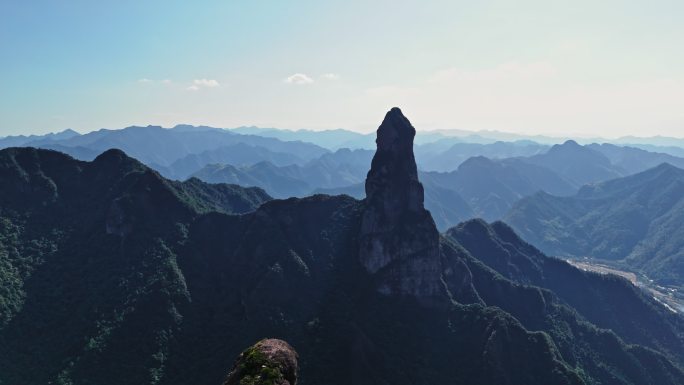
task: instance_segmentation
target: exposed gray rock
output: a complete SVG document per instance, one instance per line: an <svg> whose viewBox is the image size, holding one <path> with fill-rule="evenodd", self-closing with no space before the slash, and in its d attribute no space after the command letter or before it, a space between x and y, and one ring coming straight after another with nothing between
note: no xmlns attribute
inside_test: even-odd
<svg viewBox="0 0 684 385"><path fill-rule="evenodd" d="M361 223L360 238L360 260L368 272L379 275L378 290L386 294L407 294L422 297L434 296L445 291L441 279L441 269L439 242L439 234L430 213L424 208L424 190L419 180L413 150L413 141L416 130L396 106L388 112L377 131L377 148L366 182L366 204Z"/></svg>

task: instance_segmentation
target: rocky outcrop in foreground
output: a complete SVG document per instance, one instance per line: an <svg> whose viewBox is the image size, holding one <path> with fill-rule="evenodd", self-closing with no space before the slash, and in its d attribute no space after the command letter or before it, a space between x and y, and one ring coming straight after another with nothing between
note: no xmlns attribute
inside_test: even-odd
<svg viewBox="0 0 684 385"><path fill-rule="evenodd" d="M239 355L231 371L223 385L296 385L298 372L298 356L296 352L287 342L276 339L265 339L258 342L254 345L248 348Z"/></svg>

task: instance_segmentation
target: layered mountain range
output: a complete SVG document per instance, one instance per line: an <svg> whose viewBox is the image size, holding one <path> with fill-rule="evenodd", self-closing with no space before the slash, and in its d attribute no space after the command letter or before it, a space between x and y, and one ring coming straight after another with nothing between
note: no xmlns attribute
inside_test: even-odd
<svg viewBox="0 0 684 385"><path fill-rule="evenodd" d="M294 131L248 127L225 129L202 126L179 125L168 130L157 126L131 127L120 130L101 130L82 135L70 130L56 134L0 138L0 147L23 145L57 150L82 160L91 160L107 149L118 148L161 173L166 178L180 180L195 177L211 183L227 183L259 187L275 198L302 197L317 193L345 193L360 199L365 197L363 184L373 153L371 136L343 130L315 131L300 130ZM509 136L507 142L495 140L505 137L491 132L492 138L454 131L422 132L414 147L418 167L426 192L426 206L432 212L439 229L443 231L465 219L481 217L491 221L501 219L517 201L540 191L561 196L574 195L584 184L599 182L640 172L664 162L683 168L684 159L664 152L669 150L665 147L648 147L656 152L604 143L581 146L572 140L552 146Z"/></svg>
<svg viewBox="0 0 684 385"><path fill-rule="evenodd" d="M475 217L481 217L491 221L503 218L516 202L540 191L559 196L571 196L584 185L621 177L653 167L665 161L684 166L684 159L662 154L648 152L634 148L605 145L580 146L573 141L551 147L548 151L533 156L492 159L482 156L467 157L461 164L458 157L452 157L457 169L447 172L419 171L426 190L426 206L434 213L439 229L445 230L463 220ZM219 162L207 165L190 175L212 183L232 183L263 188L273 196L281 198L293 196L303 197L312 193L345 194L361 199L365 197L363 179L372 155L371 151L342 149L300 165L279 166L269 161L248 165L236 166ZM473 150L488 153L502 148L504 144L496 143L491 145L478 145L468 144ZM467 145L456 145L452 148L463 148Z"/></svg>
<svg viewBox="0 0 684 385"><path fill-rule="evenodd" d="M272 201L263 190L229 185L171 181L120 151L108 151L87 163L54 151L12 148L0 151L0 183L11 188L0 189L0 310L0 382L4 384L220 384L240 351L265 336L286 339L299 353L300 384L679 384L684 383L684 322L624 279L580 271L563 261L547 257L502 224L469 221L440 235L430 212L424 206L426 196L413 154L414 128L398 108L389 111L377 132L375 152L365 182L365 199L323 195Z"/></svg>
<svg viewBox="0 0 684 385"><path fill-rule="evenodd" d="M524 238L550 254L568 257L590 257L619 263L633 270L641 272L665 285L683 286L684 282L684 236L681 225L684 221L684 170L665 163L657 167L631 176L585 186L575 195L568 197L558 197L542 193L523 199L515 205L505 218Z"/></svg>

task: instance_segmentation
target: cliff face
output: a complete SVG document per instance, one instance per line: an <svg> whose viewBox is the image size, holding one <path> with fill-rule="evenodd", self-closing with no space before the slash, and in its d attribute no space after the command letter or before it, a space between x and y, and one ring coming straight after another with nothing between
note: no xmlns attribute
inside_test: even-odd
<svg viewBox="0 0 684 385"><path fill-rule="evenodd" d="M233 186L169 181L119 152L109 152L92 162L79 162L52 151L25 149L0 150L0 292L7 293L0 301L0 383L25 385L70 384L218 385L226 379L226 357L233 357L265 335L290 341L300 355L301 378L291 371L293 359L279 344L264 343L245 351L230 384L301 384L409 385L422 384L618 384L684 385L684 372L662 355L636 345L623 343L615 334L586 322L597 320L637 343L641 341L681 362L676 336L684 335L684 327L668 314L657 313L625 287L597 283L581 271L555 273L553 264L498 226L466 226L462 235L439 236L424 206L411 149L414 130L399 110L391 110L378 131L378 151L368 178L368 199L360 202L347 196L316 195L302 199L274 200L258 206L260 192ZM614 305L627 317L606 319L593 311ZM568 306L574 303L585 318Z"/></svg>
<svg viewBox="0 0 684 385"><path fill-rule="evenodd" d="M377 150L367 177L365 187L367 196L361 222L359 259L368 272L379 276L378 291L387 294L406 294L421 297L433 297L444 291L441 282L441 268L439 246L439 234L430 213L424 208L424 190L419 180L413 150L413 141L416 130L398 108L393 108L386 115L377 132Z"/></svg>

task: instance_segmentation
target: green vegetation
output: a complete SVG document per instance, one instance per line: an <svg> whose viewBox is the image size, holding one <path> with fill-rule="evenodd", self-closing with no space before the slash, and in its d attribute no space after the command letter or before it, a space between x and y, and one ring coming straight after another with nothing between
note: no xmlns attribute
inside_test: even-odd
<svg viewBox="0 0 684 385"><path fill-rule="evenodd" d="M587 257L609 261L643 274L663 285L684 288L684 229L681 225L684 221L684 171L668 164L663 164L650 170L631 176L583 187L574 197L557 197L542 193L521 200L504 218L521 236L548 254L564 257Z"/></svg>
<svg viewBox="0 0 684 385"><path fill-rule="evenodd" d="M630 282L617 276L596 274L579 270L562 260L548 257L532 246L519 238L510 227L500 221L490 225L481 220L471 220L449 230L446 235L464 247L480 261L510 280L523 285L533 285L550 290L582 317L602 328L612 330L628 343L640 344L665 353L672 359L680 364L684 365L684 319L672 313Z"/></svg>
<svg viewBox="0 0 684 385"><path fill-rule="evenodd" d="M268 359L268 357L256 347L250 347L247 351L243 352L241 356L242 360L238 369L243 374L239 385L274 385L279 383L283 378L280 368L277 364Z"/></svg>
<svg viewBox="0 0 684 385"><path fill-rule="evenodd" d="M586 309L576 310L568 294L529 280L504 274L484 264L485 255L444 236L441 247L445 295L425 302L413 297L388 296L378 293L375 278L358 262L358 230L364 203L348 197L317 196L260 203L259 191L189 182L182 184L170 182L118 151L109 151L88 164L54 152L12 149L0 151L0 256L2 320L0 327L0 380L3 384L42 385L50 383L80 385L158 384L162 385L219 384L241 349L266 336L287 340L300 353L301 384L520 384L683 384L684 372L667 358L675 353L656 332L663 324L662 314L646 307L633 310L644 313L641 338L659 337L646 348L634 344L639 335L617 330L622 320L615 318L615 333L595 326ZM253 379L277 380L271 366L258 366L262 357L254 353L245 369L254 370ZM625 289L616 285L612 294L581 292L589 303L603 306ZM588 283L570 275L566 287ZM674 323L669 330L681 337L682 329Z"/></svg>

